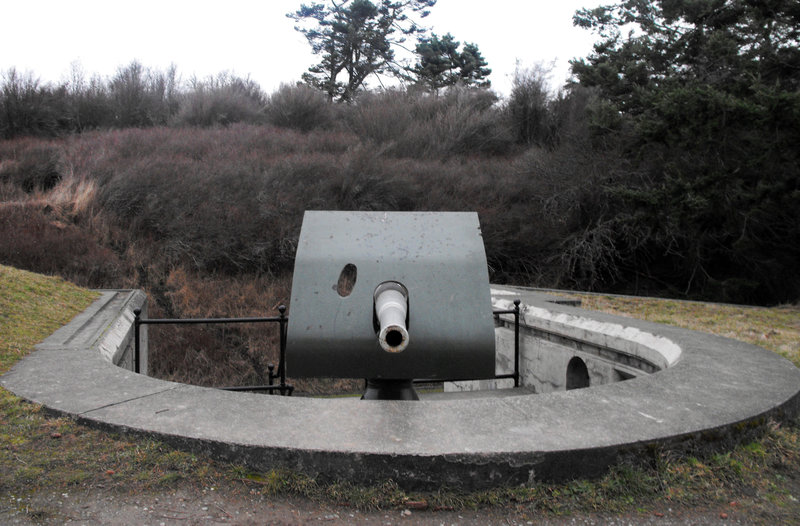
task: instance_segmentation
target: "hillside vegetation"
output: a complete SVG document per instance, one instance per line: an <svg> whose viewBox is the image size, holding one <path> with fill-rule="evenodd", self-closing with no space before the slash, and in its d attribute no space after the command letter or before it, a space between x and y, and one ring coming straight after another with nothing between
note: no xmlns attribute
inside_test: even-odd
<svg viewBox="0 0 800 526"><path fill-rule="evenodd" d="M575 203L565 196L553 195L552 175L531 173L531 156L543 163L552 154L541 150L500 157L492 155L407 155L386 151L398 142L378 143L344 128L303 132L266 125L237 124L224 128L153 128L89 132L60 139L23 138L0 142L0 239L0 261L22 268L61 275L83 285L98 287L141 287L150 294L152 316L226 316L272 314L280 303L288 304L290 276L303 213L308 209L357 210L476 210L480 216L492 280L502 282L564 284L572 282L559 247L568 236ZM195 348L175 341L164 343L180 356L151 362L157 374L168 377L191 362L197 383L206 383L205 374L217 374L222 382L259 382L257 375L242 379L241 372L219 373L219 344ZM275 358L258 349L255 334L238 333L233 344L237 370ZM590 191L575 181L562 190L578 195ZM437 103L459 112L455 94L452 102ZM396 101L399 113L409 103ZM462 110L474 118L480 110ZM469 102L476 94L459 94Z"/></svg>
<svg viewBox="0 0 800 526"><path fill-rule="evenodd" d="M88 287L142 287L149 294L152 316L180 317L272 315L279 304L287 304L295 249L305 209L478 211L492 282L575 289L680 295L685 292L642 269L625 280L616 235L627 232L611 226L602 235L592 226L608 214L607 181L614 170L612 159L592 148L589 137L580 138L582 110L574 98L560 103L570 138L556 146L522 145L510 135L509 115L492 103L487 92L455 89L440 97L401 91L370 95L354 106L325 108L339 113L335 124L306 131L267 124L234 124L224 127L158 127L95 131L58 138L17 138L0 142L0 262L35 271L59 275ZM274 335L256 327L206 331L152 328L154 374L167 378L213 385L263 383L267 362L276 361Z"/></svg>

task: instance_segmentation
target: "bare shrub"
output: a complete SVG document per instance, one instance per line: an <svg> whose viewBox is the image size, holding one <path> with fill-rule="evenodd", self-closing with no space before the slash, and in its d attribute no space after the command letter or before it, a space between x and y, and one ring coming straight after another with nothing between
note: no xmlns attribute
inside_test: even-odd
<svg viewBox="0 0 800 526"><path fill-rule="evenodd" d="M220 125L225 126L235 123L259 123L264 121L264 109L266 97L257 85L251 79L244 79L224 73L204 80L193 80L191 84L191 90L182 97L179 110L172 123L179 126L213 126Z"/></svg>
<svg viewBox="0 0 800 526"><path fill-rule="evenodd" d="M113 120L108 91L105 81L99 75L93 75L87 81L86 74L79 62L75 61L71 65L69 79L65 85L68 101L68 116L73 125L74 132L82 132L105 126L110 126Z"/></svg>
<svg viewBox="0 0 800 526"><path fill-rule="evenodd" d="M135 59L129 65L119 68L108 84L108 91L110 104L114 112L114 125L118 127L147 127L157 125L166 125L170 117L177 109L177 97L178 91L176 67L172 66L165 72L150 69L145 67Z"/></svg>
<svg viewBox="0 0 800 526"><path fill-rule="evenodd" d="M315 197L326 209L375 211L386 210L413 210L416 193L409 178L397 170L397 167L367 147L360 147L349 152L340 159L334 171L327 177L317 189Z"/></svg>
<svg viewBox="0 0 800 526"><path fill-rule="evenodd" d="M24 201L28 196L18 185L5 181L0 176L0 202L7 202ZM0 163L0 172L3 168Z"/></svg>
<svg viewBox="0 0 800 526"><path fill-rule="evenodd" d="M274 163L269 159L283 150L291 151L303 148L302 137L275 133L273 129L234 127L229 130L183 130L175 134L165 130L145 134L130 132L120 141L116 154L124 157L126 163L118 163L101 187L98 200L135 239L159 239L156 257L167 265L184 264L207 272L269 272L277 270L285 261L286 244L280 232L281 224L262 220L262 205L274 192L267 174ZM153 136L163 139L154 143Z"/></svg>
<svg viewBox="0 0 800 526"><path fill-rule="evenodd" d="M337 131L303 134L262 127L236 126L223 130L131 130L116 133L115 143L105 144L110 174L98 182L98 202L119 229L123 229L130 239L123 248L129 258L151 269L147 283L157 283L176 264L196 272L233 274L248 273L283 273L291 270L303 212L308 209L373 210L478 210L482 221L493 274L505 281L519 275L544 276L541 241L544 237L540 214L530 209L534 179L508 160L461 156L449 160L399 159L385 155L383 149L357 144L357 138ZM100 174L106 169L94 166ZM87 164L76 159L76 166Z"/></svg>
<svg viewBox="0 0 800 526"><path fill-rule="evenodd" d="M62 178L62 152L61 148L50 143L45 143L33 140L14 141L13 145L7 144L8 147L0 148L0 181L17 186L24 192L29 194L38 191L47 191L54 187Z"/></svg>
<svg viewBox="0 0 800 526"><path fill-rule="evenodd" d="M390 144L400 139L411 125L413 118L412 109L420 102L418 98L427 97L424 93L398 89L391 89L380 92L367 92L360 94L354 105L348 108L345 114L348 127L359 137L364 140L381 144Z"/></svg>
<svg viewBox="0 0 800 526"><path fill-rule="evenodd" d="M598 149L587 131L588 110L592 100L592 93L588 90L575 89L566 97L559 98L552 107L559 122L557 139L553 145L531 146L514 164L531 179L529 205L541 215L542 223L550 233L549 249L545 253L545 266L550 270L545 281L555 286L583 290L600 290L611 286L620 276L621 255L624 248L640 242L640 233L633 232L619 221L618 200L609 192L608 183L629 178L632 172L628 163L622 161L617 145L610 141Z"/></svg>
<svg viewBox="0 0 800 526"><path fill-rule="evenodd" d="M75 226L48 218L49 208L34 204L0 204L0 237L3 241L0 245L0 263L44 274L57 274L78 284L93 287L116 287L122 266L118 258L109 250L100 246L92 237Z"/></svg>
<svg viewBox="0 0 800 526"><path fill-rule="evenodd" d="M276 126L294 129L307 132L313 129L329 128L334 120L334 108L323 93L306 85L294 85L283 84L270 96L266 111L267 121Z"/></svg>
<svg viewBox="0 0 800 526"><path fill-rule="evenodd" d="M490 279L495 283L513 282L531 284L543 284L543 276L547 276L546 257L553 231L549 227L549 218L533 203L535 179L507 160L500 158L483 159L471 158L466 160L456 159L445 162L409 162L404 171L410 172L415 190L414 209L437 211L474 211L478 213L489 266Z"/></svg>
<svg viewBox="0 0 800 526"><path fill-rule="evenodd" d="M268 383L268 364L278 365L279 343L278 325L274 323L150 327L150 365L152 374L167 379L200 385L220 386L235 385L264 385ZM288 303L289 289L288 279L273 279L262 276L244 275L233 277L203 277L180 267L170 271L165 283L165 296L168 302L160 307L164 311L194 318L276 316L279 305Z"/></svg>
<svg viewBox="0 0 800 526"><path fill-rule="evenodd" d="M358 143L358 138L351 133L343 130L338 129L333 131L314 131L309 133L307 138L309 151L316 151L325 154L342 154Z"/></svg>
<svg viewBox="0 0 800 526"><path fill-rule="evenodd" d="M511 139L500 112L494 105L498 99L491 91L456 86L447 90L443 99L444 107L436 115L432 122L433 126L427 130L431 141L441 137L444 141L438 153L463 154L484 154L497 155L509 152Z"/></svg>
<svg viewBox="0 0 800 526"><path fill-rule="evenodd" d="M557 133L557 124L553 109L554 99L550 92L550 88L548 79L550 72L546 67L541 64L529 69L517 68L514 74L510 96L504 107L516 140L521 144L551 147L555 144Z"/></svg>
<svg viewBox="0 0 800 526"><path fill-rule="evenodd" d="M362 139L382 145L382 150L388 155L396 157L437 158L459 155L495 155L508 152L511 144L511 139L501 113L494 105L497 100L494 94L486 90L456 86L449 89L441 96L420 91L393 90L362 96L348 114L348 125Z"/></svg>
<svg viewBox="0 0 800 526"><path fill-rule="evenodd" d="M64 109L65 99L64 92L42 83L31 72L21 73L12 68L3 75L0 85L0 135L7 139L25 135L54 136L58 134L61 128L59 120L67 115Z"/></svg>

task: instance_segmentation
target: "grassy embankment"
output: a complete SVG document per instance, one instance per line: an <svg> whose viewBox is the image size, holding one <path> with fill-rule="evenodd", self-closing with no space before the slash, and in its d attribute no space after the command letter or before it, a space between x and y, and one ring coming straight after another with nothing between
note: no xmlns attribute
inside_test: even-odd
<svg viewBox="0 0 800 526"><path fill-rule="evenodd" d="M78 425L66 418L48 418L40 406L25 402L0 387L0 493L4 505L12 495L20 498L42 488L62 488L79 486L128 485L143 488L179 478L190 471L195 477L203 473L195 458L183 453L170 450L153 441L129 441ZM36 344L90 305L99 294L92 291L78 287L57 277L44 276L0 265L0 373L5 373Z"/></svg>
<svg viewBox="0 0 800 526"><path fill-rule="evenodd" d="M42 490L55 491L73 489L108 492L158 491L180 483L193 488L216 487L246 494L286 494L330 501L363 508L405 506L409 500L425 502L430 509L500 505L535 516L545 513L592 512L654 512L668 508L706 506L746 513L750 518L767 523L791 523L800 520L800 430L797 425L771 426L761 438L719 454L695 456L660 450L637 465L620 465L598 481L577 480L566 484L543 484L530 488L510 488L462 495L445 490L429 494L409 494L390 482L377 487L360 488L345 484L321 485L304 476L282 471L255 474L240 466L229 465L175 450L157 441L127 438L86 428L64 418L48 418L38 406L27 403L0 388L0 496L3 506ZM696 328L758 343L784 355L797 364L800 357L800 311L795 307L756 309L661 300L583 296L586 307ZM4 372L36 344L90 303L96 294L60 280L0 266L0 372ZM47 510L33 510L28 513L41 517Z"/></svg>

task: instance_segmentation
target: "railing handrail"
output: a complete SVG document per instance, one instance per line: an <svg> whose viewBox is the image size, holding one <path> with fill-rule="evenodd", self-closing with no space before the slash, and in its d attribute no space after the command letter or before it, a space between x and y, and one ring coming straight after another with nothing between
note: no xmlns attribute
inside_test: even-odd
<svg viewBox="0 0 800 526"><path fill-rule="evenodd" d="M202 324L225 323L247 323L270 322L281 322L281 316L273 316L271 317L254 317L232 318L198 318L154 319L140 319L139 324Z"/></svg>
<svg viewBox="0 0 800 526"><path fill-rule="evenodd" d="M254 386L250 389L267 390L271 392L278 390L283 395L291 395L294 389L292 385L286 383L285 365L286 337L286 329L288 318L285 313L287 308L283 305L278 306L279 316L259 317L224 318L191 318L177 319L141 318L141 309L134 309L134 369L136 373L140 373L140 325L171 325L239 323L262 323L266 322L279 323L279 350L280 354L278 372L274 373L274 366L269 363L269 386ZM245 390L247 386L234 388L228 388L228 390ZM280 383L273 386L273 380L280 377Z"/></svg>

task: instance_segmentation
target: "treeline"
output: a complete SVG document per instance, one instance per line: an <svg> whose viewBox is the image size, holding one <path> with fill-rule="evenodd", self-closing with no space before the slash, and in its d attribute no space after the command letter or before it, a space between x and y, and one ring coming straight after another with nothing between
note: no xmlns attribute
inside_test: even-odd
<svg viewBox="0 0 800 526"><path fill-rule="evenodd" d="M509 101L502 101L489 89L455 86L442 90L428 91L422 86L384 90L380 92L362 91L352 104L334 104L319 90L304 84L286 85L267 95L254 80L223 73L212 77L181 82L174 66L165 71L149 69L134 60L107 80L95 75L87 80L82 72L74 70L70 80L57 84L40 82L31 71L23 74L11 69L3 75L0 84L0 133L5 140L23 136L58 137L94 130L158 127L203 127L226 126L236 123L268 124L307 132L314 129L342 129L355 132L362 138L383 143L394 141L400 143L392 147L400 156L412 141L432 147L427 155L446 153L509 153L515 144L553 145L564 108L564 96L553 96L546 80L547 72L540 69L518 70ZM408 154L419 154L420 147L412 147ZM443 150L435 143L452 142Z"/></svg>
<svg viewBox="0 0 800 526"><path fill-rule="evenodd" d="M192 79L187 83L181 83L175 66L163 71L147 68L136 60L121 68L111 77L106 79L94 75L87 78L78 66L74 67L69 79L58 83L43 83L31 72L22 73L13 68L3 74L0 87L0 134L6 139L22 136L57 136L99 129L177 125L208 125L263 121L265 106L268 98L255 81L224 73L205 79Z"/></svg>

